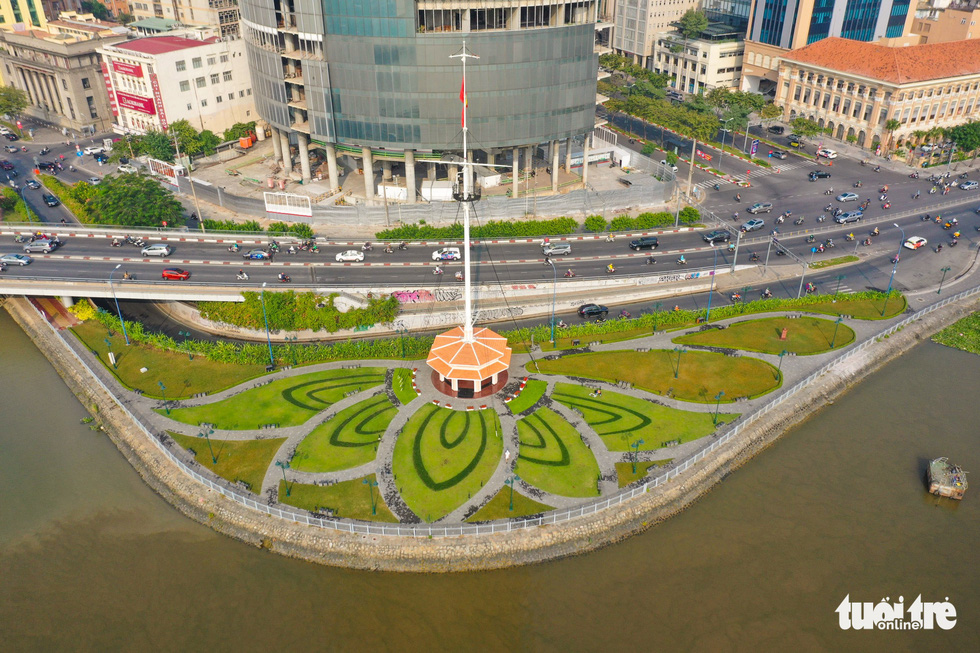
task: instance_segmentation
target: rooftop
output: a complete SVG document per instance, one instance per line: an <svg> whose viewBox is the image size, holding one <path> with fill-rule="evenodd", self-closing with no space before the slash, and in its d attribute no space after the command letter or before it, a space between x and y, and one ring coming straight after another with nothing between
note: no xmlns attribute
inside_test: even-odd
<svg viewBox="0 0 980 653"><path fill-rule="evenodd" d="M152 17L128 23L127 27L149 31L158 31L165 32L183 24L176 20L155 17Z"/></svg>
<svg viewBox="0 0 980 653"><path fill-rule="evenodd" d="M154 55L200 47L218 42L220 39L213 37L200 40L176 36L157 36L137 39L117 44L116 48Z"/></svg>
<svg viewBox="0 0 980 653"><path fill-rule="evenodd" d="M980 74L980 39L971 39L958 41L902 47L892 47L835 37L829 37L783 55L784 59L897 84L912 83L975 74Z"/></svg>

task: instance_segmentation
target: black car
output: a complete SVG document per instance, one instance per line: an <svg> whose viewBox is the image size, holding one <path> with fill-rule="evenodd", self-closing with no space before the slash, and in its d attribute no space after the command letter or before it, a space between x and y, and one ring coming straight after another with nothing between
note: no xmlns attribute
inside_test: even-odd
<svg viewBox="0 0 980 653"><path fill-rule="evenodd" d="M786 129L782 126L777 126L772 126L768 127L768 132L773 134L782 135Z"/></svg>
<svg viewBox="0 0 980 653"><path fill-rule="evenodd" d="M809 174L809 181L814 182L818 179L825 178L831 178L831 173L825 171L819 170L821 171L811 171Z"/></svg>
<svg viewBox="0 0 980 653"><path fill-rule="evenodd" d="M8 141L15 141L19 140L19 137L12 133L4 134Z"/></svg>
<svg viewBox="0 0 980 653"><path fill-rule="evenodd" d="M730 241L731 234L726 230L716 230L703 234L704 241L708 243L725 242Z"/></svg>
<svg viewBox="0 0 980 653"><path fill-rule="evenodd" d="M43 195L43 200L47 206L51 207L55 207L60 204L59 200L55 196L48 194Z"/></svg>
<svg viewBox="0 0 980 653"><path fill-rule="evenodd" d="M608 308L604 306L595 304L586 304L581 306L578 310L579 315L584 318L605 317L608 312Z"/></svg>
<svg viewBox="0 0 980 653"><path fill-rule="evenodd" d="M40 189L41 187L40 183L34 180L28 180L25 185L29 189L33 190Z"/></svg>
<svg viewBox="0 0 980 653"><path fill-rule="evenodd" d="M94 154L93 156L96 161L100 163L106 163L109 159L108 155L103 152L99 152Z"/></svg>
<svg viewBox="0 0 980 653"><path fill-rule="evenodd" d="M659 245L659 241L657 237L642 237L638 239L630 241L629 244L630 248L634 250L647 249L656 249Z"/></svg>
<svg viewBox="0 0 980 653"><path fill-rule="evenodd" d="M37 164L38 169L44 170L48 170L52 171L56 169L56 164L52 162L46 162L42 161Z"/></svg>

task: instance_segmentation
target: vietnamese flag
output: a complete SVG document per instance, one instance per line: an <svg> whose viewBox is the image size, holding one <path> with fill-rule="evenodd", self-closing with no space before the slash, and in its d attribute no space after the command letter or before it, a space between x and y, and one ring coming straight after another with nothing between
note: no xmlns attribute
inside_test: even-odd
<svg viewBox="0 0 980 653"><path fill-rule="evenodd" d="M463 110L461 114L461 124L464 129L466 127L465 120L465 110L468 105L465 92L465 79L461 84L460 97L459 95L460 100L463 105Z"/></svg>

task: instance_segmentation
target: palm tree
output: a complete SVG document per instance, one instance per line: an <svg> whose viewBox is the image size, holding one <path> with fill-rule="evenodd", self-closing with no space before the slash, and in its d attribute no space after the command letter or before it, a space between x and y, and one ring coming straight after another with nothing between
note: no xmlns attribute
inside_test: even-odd
<svg viewBox="0 0 980 653"><path fill-rule="evenodd" d="M927 132L923 130L914 130L911 135L914 139L914 146L917 146L921 144L923 138L927 137Z"/></svg>
<svg viewBox="0 0 980 653"><path fill-rule="evenodd" d="M894 137L894 131L901 127L901 122L898 120L893 118L886 121L885 125L885 129L888 133L889 139L888 137L889 149L891 146L891 144Z"/></svg>

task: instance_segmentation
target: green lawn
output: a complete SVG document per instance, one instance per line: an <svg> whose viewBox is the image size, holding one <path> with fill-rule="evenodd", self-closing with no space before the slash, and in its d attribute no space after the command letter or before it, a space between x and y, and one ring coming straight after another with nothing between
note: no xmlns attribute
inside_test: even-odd
<svg viewBox="0 0 980 653"><path fill-rule="evenodd" d="M585 445L577 431L562 417L548 408L541 408L517 422L520 445L520 451L515 470L518 476L529 484L556 495L571 497L590 497L598 495L597 479L600 473L598 464L590 449Z"/></svg>
<svg viewBox="0 0 980 653"><path fill-rule="evenodd" d="M337 517L363 520L395 523L399 521L384 502L377 486L370 486L363 481L376 482L376 476L372 474L368 476L327 486L322 486L294 483L289 484L289 496L287 496L285 483L280 479L278 496L281 503L314 512L325 512L328 508ZM372 514L372 496L375 503L376 514Z"/></svg>
<svg viewBox="0 0 980 653"><path fill-rule="evenodd" d="M599 397L590 397L590 388L566 383L557 383L552 395L553 399L571 408L577 408L583 415L584 419L602 439L609 451L629 451L629 444L640 439L645 441L638 449L642 451L659 449L664 443L678 440L682 443L698 439L714 432L713 413L701 413L669 408L616 392L605 392ZM719 413L719 424L735 419L738 414Z"/></svg>
<svg viewBox="0 0 980 653"><path fill-rule="evenodd" d="M858 300L847 300L847 295L842 295L835 299L834 295L825 295L826 301L818 302L800 307L801 311L838 315L842 314L849 315L856 319L874 320L879 319L889 319L905 311L907 304L905 296L897 292L893 291L886 304L884 294L874 298L866 298ZM883 317L882 310L886 310ZM829 283L826 289L830 290Z"/></svg>
<svg viewBox="0 0 980 653"><path fill-rule="evenodd" d="M382 393L348 407L326 422L315 428L299 445L290 463L293 468L306 472L330 472L359 466L375 459L378 443L398 409L393 405L386 394Z"/></svg>
<svg viewBox="0 0 980 653"><path fill-rule="evenodd" d="M544 381L531 379L527 381L524 389L519 396L507 404L512 414L517 415L531 407L543 396L547 388L547 383Z"/></svg>
<svg viewBox="0 0 980 653"><path fill-rule="evenodd" d="M409 419L398 438L394 448L392 468L396 484L406 504L423 520L431 522L444 516L461 505L482 488L498 466L502 457L503 445L497 414L493 410L470 411L454 411L427 403Z"/></svg>
<svg viewBox="0 0 980 653"><path fill-rule="evenodd" d="M633 472L633 464L630 462L619 462L615 463L615 467L618 479L618 486L622 488L636 481L646 477L650 469L660 467L670 463L673 459L665 459L656 461L638 461L635 466L636 472Z"/></svg>
<svg viewBox="0 0 980 653"><path fill-rule="evenodd" d="M814 262L809 264L809 268L814 269L820 269L834 266L858 261L859 257L852 255L843 256Z"/></svg>
<svg viewBox="0 0 980 653"><path fill-rule="evenodd" d="M724 330L713 329L676 337L671 342L682 344L712 346L775 354L785 351L800 355L810 355L830 351L832 342L835 348L841 348L855 341L855 332L845 324L826 319L804 316L796 319L780 316L734 323ZM783 328L787 333L787 338L784 342L780 338Z"/></svg>
<svg viewBox="0 0 980 653"><path fill-rule="evenodd" d="M161 397L161 390L158 383L163 381L168 399L187 398L199 393L215 393L264 374L264 365L241 365L213 362L201 356L194 356L192 361L186 354L163 351L147 345L134 344L127 346L121 332L111 335L103 325L92 318L74 327L72 331L90 351L94 351L98 357L123 385L142 392L146 397ZM105 342L107 337L111 344L111 349L116 355L118 368L114 370L107 356L108 349ZM148 372L139 371L145 367Z"/></svg>
<svg viewBox="0 0 980 653"><path fill-rule="evenodd" d="M681 354L672 350L653 350L645 353L629 350L569 355L555 360L543 360L527 364L529 371L602 380L610 382L627 381L636 388L684 401L714 403L718 391L724 392L722 404L743 396L754 397L769 392L778 387L780 381L775 367L764 361L749 357L732 357L717 353L689 350ZM675 379L675 368L679 375Z"/></svg>
<svg viewBox="0 0 980 653"><path fill-rule="evenodd" d="M279 379L258 388L253 388L217 402L200 406L174 409L169 416L173 419L190 424L213 423L216 429L254 429L267 424L277 424L281 427L295 426L304 423L317 413L344 398L346 392L358 392L378 386L384 382L385 370L381 368L363 368L330 370Z"/></svg>
<svg viewBox="0 0 980 653"><path fill-rule="evenodd" d="M397 368L394 371L392 382L393 390L400 403L406 405L417 398L418 394L415 391L412 384L412 370L407 368Z"/></svg>
<svg viewBox="0 0 980 653"><path fill-rule="evenodd" d="M958 321L942 330L933 337L934 341L940 344L976 354L980 354L980 312L976 312Z"/></svg>
<svg viewBox="0 0 980 653"><path fill-rule="evenodd" d="M503 519L523 517L553 510L553 507L536 501L525 496L517 491L513 491L513 509L511 509L511 488L507 485L497 493L493 498L466 521L471 522L485 522Z"/></svg>
<svg viewBox="0 0 980 653"><path fill-rule="evenodd" d="M260 494L263 479L278 450L285 441L285 438L261 440L235 441L211 440L211 446L218 463L212 463L211 450L205 438L190 436L170 431L167 432L184 449L193 449L196 461L219 476L233 482L242 480L249 484L252 492Z"/></svg>

